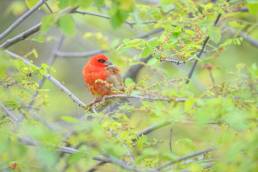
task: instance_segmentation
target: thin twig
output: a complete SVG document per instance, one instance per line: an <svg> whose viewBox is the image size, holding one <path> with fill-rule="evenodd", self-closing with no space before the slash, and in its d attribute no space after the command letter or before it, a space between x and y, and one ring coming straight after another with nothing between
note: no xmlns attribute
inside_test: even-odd
<svg viewBox="0 0 258 172"><path fill-rule="evenodd" d="M57 56L64 57L72 58L77 57L86 57L84 58L98 54L104 53L108 51L106 50L92 50L94 51L80 52L67 52L57 51L56 54Z"/></svg>
<svg viewBox="0 0 258 172"><path fill-rule="evenodd" d="M93 157L93 160L99 161L104 163L111 163L117 165L126 170L130 171L139 172L143 170L140 170L134 166L130 165L129 166L126 162L111 156L97 156ZM60 146L62 147L57 147L57 151L60 152L68 154L73 154L78 152L79 150L74 148L65 146ZM36 141L26 137L20 137L19 140L21 143L30 146L39 146L39 145Z"/></svg>
<svg viewBox="0 0 258 172"><path fill-rule="evenodd" d="M63 43L64 39L64 35L61 35L61 37L59 41L58 41L56 45L53 49L47 64L48 64L49 67L51 67L55 61L57 56L56 57L56 52L60 49ZM40 91L36 90L32 97L30 102L28 106L28 107L29 112L32 107L34 103L37 96L38 96L39 92ZM38 85L38 89L41 89L42 88L44 83L46 79L46 77L43 77L38 83L39 87Z"/></svg>
<svg viewBox="0 0 258 172"><path fill-rule="evenodd" d="M36 5L29 10L27 11L14 22L2 33L0 35L0 40L1 40L5 37L12 31L17 27L27 18L32 14L45 3L46 0L40 0Z"/></svg>
<svg viewBox="0 0 258 172"><path fill-rule="evenodd" d="M130 78L134 81L136 81L137 77L137 76L139 72L144 66L144 64L148 62L152 57L151 55L146 58L142 58L139 60L139 64L132 65L127 71L124 75L123 77L124 81L126 78Z"/></svg>
<svg viewBox="0 0 258 172"><path fill-rule="evenodd" d="M8 48L13 45L21 41L26 39L27 38L40 30L41 23L38 23L27 30L7 40L3 43L0 45L0 49L1 48L5 49ZM77 7L72 7L74 8L69 8L65 9L62 11L59 12L61 13L70 13L74 11Z"/></svg>
<svg viewBox="0 0 258 172"><path fill-rule="evenodd" d="M202 47L198 54L197 53L197 58L194 62L194 63L191 68L187 78L186 83L187 85L190 81L190 79L191 79L195 69L199 60L204 52L205 49L208 42L210 38L211 37L207 36L204 41L202 45ZM222 15L223 14L219 13L215 20L214 25L215 26L216 26L220 19ZM226 1L229 2L229 0Z"/></svg>
<svg viewBox="0 0 258 172"><path fill-rule="evenodd" d="M164 29L162 28L158 28L160 29L156 29L147 33L141 34L143 35L138 36L138 38L147 39L151 36L157 34L158 34L164 31Z"/></svg>
<svg viewBox="0 0 258 172"><path fill-rule="evenodd" d="M171 121L164 121L166 122L162 122L158 124L156 124L144 129L137 134L137 137L140 137L144 135L147 135L159 129L167 126L171 124Z"/></svg>
<svg viewBox="0 0 258 172"><path fill-rule="evenodd" d="M246 33L241 31L238 31L231 27L227 26L225 28L230 32L234 34L240 35L243 39L255 47L258 48L258 40L256 40L250 36Z"/></svg>
<svg viewBox="0 0 258 172"><path fill-rule="evenodd" d="M163 62L168 62L175 63L177 65L184 64L188 62L190 62L196 58L195 56L193 57L191 57L184 61L173 58L161 58L160 61L162 62L165 61Z"/></svg>
<svg viewBox="0 0 258 172"><path fill-rule="evenodd" d="M68 52L58 51L56 52L57 56L69 58L76 58L74 57L82 58L86 58L97 54L104 53L108 52L108 50L91 50L93 51L81 52ZM144 39L146 39L155 34L157 34L163 31L163 29L156 29L154 30L139 36L137 36L137 38ZM146 63L150 58L151 60L151 57L146 57L148 58L143 58L139 61ZM140 66L142 66L141 64Z"/></svg>
<svg viewBox="0 0 258 172"><path fill-rule="evenodd" d="M115 164L126 170L130 171L139 172L144 171L142 170L141 170L135 167L136 166L129 165L125 162L119 159L117 159L111 156L105 156L103 157L94 157L93 159L98 161L103 162Z"/></svg>
<svg viewBox="0 0 258 172"><path fill-rule="evenodd" d="M75 10L74 9L73 13L81 14L83 15L87 15L94 16L102 18L109 20L113 19L109 16L93 12L78 10L79 9ZM158 22L156 21L147 21L143 22L138 24L154 24ZM136 22L135 22L125 21L125 23L132 27L134 25L138 23Z"/></svg>
<svg viewBox="0 0 258 172"><path fill-rule="evenodd" d="M1 101L0 103L0 108L5 112L6 116L8 116L11 121L15 124L20 120L16 117L16 115L11 112Z"/></svg>
<svg viewBox="0 0 258 172"><path fill-rule="evenodd" d="M145 95L145 96L132 95L122 94L113 94L115 95L110 95L102 97L106 100L108 99L121 98L132 98L144 100L157 101L168 101L172 100L166 97L158 97Z"/></svg>
<svg viewBox="0 0 258 172"><path fill-rule="evenodd" d="M94 166L87 170L87 172L95 172L99 166L102 166L106 164L108 162L101 161L99 162L94 165Z"/></svg>
<svg viewBox="0 0 258 172"><path fill-rule="evenodd" d="M135 140L134 138L132 141L135 142L138 140L136 139L144 135L147 135L163 127L167 126L171 124L171 121L166 121L164 122L150 126L151 127L146 128L139 132L138 133ZM88 172L93 172L97 170L97 168L106 164L110 162L102 161L96 164L87 171Z"/></svg>
<svg viewBox="0 0 258 172"><path fill-rule="evenodd" d="M210 148L200 151L195 152L185 156L183 156L177 159L166 163L155 169L158 171L160 171L166 168L171 166L172 165L180 162L183 161L187 160L200 155L206 154L210 152L216 150L213 148Z"/></svg>
<svg viewBox="0 0 258 172"><path fill-rule="evenodd" d="M26 39L28 37L39 31L40 29L41 24L39 23L37 24L25 31L7 40L2 44L1 43L0 48L4 48L4 49L8 48L14 44L15 44L21 41Z"/></svg>
<svg viewBox="0 0 258 172"><path fill-rule="evenodd" d="M53 13L53 11L47 2L45 2L45 6L46 6L50 13Z"/></svg>
<svg viewBox="0 0 258 172"><path fill-rule="evenodd" d="M51 82L58 88L63 92L69 97L70 97L71 100L79 106L79 107L86 108L86 105L76 96L67 88L59 81L49 74L44 74L43 76L45 77ZM39 67L33 64L29 61L23 57L8 50L3 51L5 52L10 55L10 56L14 58L22 61L26 64L30 66L34 66L35 68L39 69Z"/></svg>

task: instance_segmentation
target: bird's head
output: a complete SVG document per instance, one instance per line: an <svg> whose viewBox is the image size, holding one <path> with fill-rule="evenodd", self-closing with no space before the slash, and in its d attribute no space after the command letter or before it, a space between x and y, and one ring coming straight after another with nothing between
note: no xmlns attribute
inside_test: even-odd
<svg viewBox="0 0 258 172"><path fill-rule="evenodd" d="M97 67L111 67L114 65L108 60L110 59L106 56L102 54L97 54L99 55L96 55L90 58L89 63Z"/></svg>

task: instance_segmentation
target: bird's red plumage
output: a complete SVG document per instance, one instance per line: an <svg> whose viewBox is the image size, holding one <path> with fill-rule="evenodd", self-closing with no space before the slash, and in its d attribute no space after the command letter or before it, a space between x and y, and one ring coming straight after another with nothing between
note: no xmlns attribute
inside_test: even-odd
<svg viewBox="0 0 258 172"><path fill-rule="evenodd" d="M119 69L118 68L113 66L109 61L108 57L102 54L98 54L90 58L88 62L84 65L83 70L82 72L84 81L88 86L91 92L95 95L102 96L114 94L118 91L122 91L123 89L123 84L119 73Z"/></svg>

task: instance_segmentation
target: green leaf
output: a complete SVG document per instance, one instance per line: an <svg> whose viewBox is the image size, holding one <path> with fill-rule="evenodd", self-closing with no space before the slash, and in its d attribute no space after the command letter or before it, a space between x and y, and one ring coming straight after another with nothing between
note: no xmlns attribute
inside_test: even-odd
<svg viewBox="0 0 258 172"><path fill-rule="evenodd" d="M134 87L135 86L135 82L130 78L126 78L124 84L125 82L125 86L128 87Z"/></svg>
<svg viewBox="0 0 258 172"><path fill-rule="evenodd" d="M74 35L75 33L75 24L73 19L71 15L65 15L61 17L58 22L59 27L65 35L70 36Z"/></svg>
<svg viewBox="0 0 258 172"><path fill-rule="evenodd" d="M72 123L76 123L80 121L79 120L73 117L69 116L63 116L60 118L66 122Z"/></svg>
<svg viewBox="0 0 258 172"><path fill-rule="evenodd" d="M144 58L150 55L153 51L153 50L150 46L146 46L143 50L140 56Z"/></svg>
<svg viewBox="0 0 258 172"><path fill-rule="evenodd" d="M149 60L147 64L150 65L155 65L160 61L156 58L153 58Z"/></svg>
<svg viewBox="0 0 258 172"><path fill-rule="evenodd" d="M124 21L126 21L127 18L129 14L128 13L128 12L117 9L117 11L116 9L113 15L111 15L111 23L114 28L116 28L122 25Z"/></svg>
<svg viewBox="0 0 258 172"><path fill-rule="evenodd" d="M60 8L64 8L70 5L70 0L59 0L59 6Z"/></svg>
<svg viewBox="0 0 258 172"><path fill-rule="evenodd" d="M258 0L247 0L247 6L250 13L255 15L256 14L258 13Z"/></svg>
<svg viewBox="0 0 258 172"><path fill-rule="evenodd" d="M221 32L220 28L213 26L211 27L209 27L208 30L208 34L211 40L216 43L219 43L221 39Z"/></svg>
<svg viewBox="0 0 258 172"><path fill-rule="evenodd" d="M80 7L84 7L85 8L89 6L90 4L91 6L92 0L78 0L78 4Z"/></svg>
<svg viewBox="0 0 258 172"><path fill-rule="evenodd" d="M41 30L41 32L46 33L49 29L51 27L55 24L56 20L54 15L47 15L49 16L44 16L42 19L42 23L40 28Z"/></svg>
<svg viewBox="0 0 258 172"><path fill-rule="evenodd" d="M40 0L25 0L25 2L28 8L31 8L36 5L39 1Z"/></svg>

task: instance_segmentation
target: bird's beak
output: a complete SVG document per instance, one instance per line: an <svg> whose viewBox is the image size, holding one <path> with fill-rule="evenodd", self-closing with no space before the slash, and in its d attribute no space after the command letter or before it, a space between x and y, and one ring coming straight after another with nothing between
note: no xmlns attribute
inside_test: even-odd
<svg viewBox="0 0 258 172"><path fill-rule="evenodd" d="M106 61L104 64L109 68L115 67L114 66L110 61Z"/></svg>

